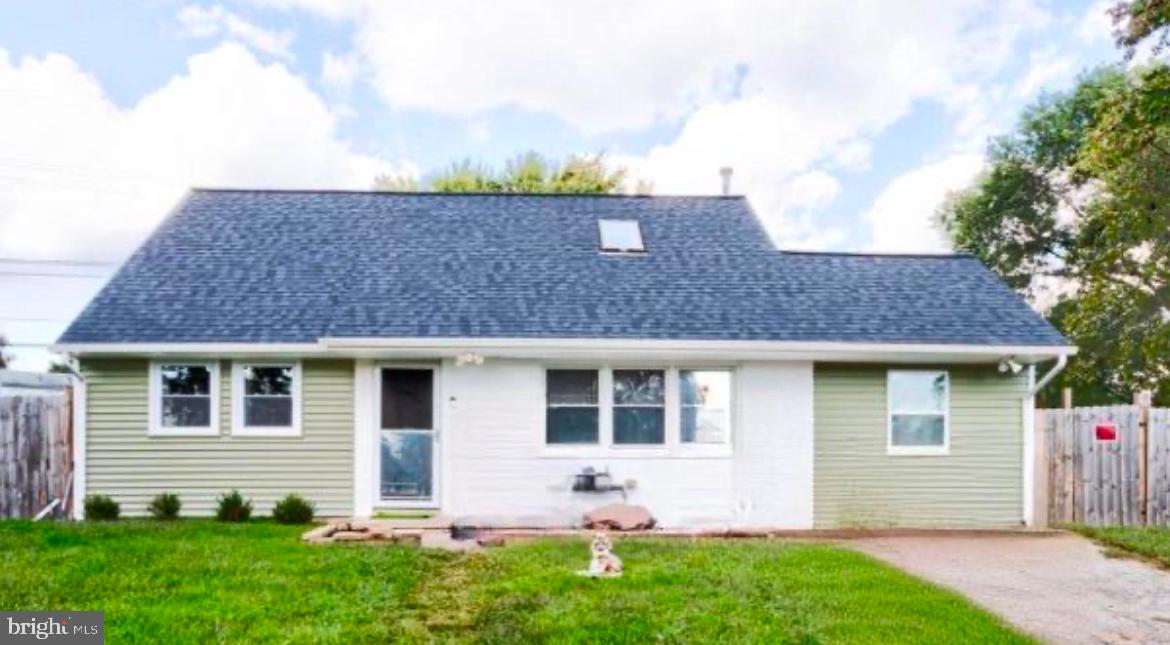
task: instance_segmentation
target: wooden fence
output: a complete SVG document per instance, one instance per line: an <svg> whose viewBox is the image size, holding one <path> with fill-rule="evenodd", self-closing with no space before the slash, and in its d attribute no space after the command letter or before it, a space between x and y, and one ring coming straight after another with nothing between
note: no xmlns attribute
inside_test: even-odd
<svg viewBox="0 0 1170 645"><path fill-rule="evenodd" d="M1081 523L1100 526L1115 525L1170 525L1170 409L1151 408L1143 405L1120 405L1116 406L1037 410L1037 430L1043 432L1041 446L1046 487L1047 517L1049 523Z"/></svg>
<svg viewBox="0 0 1170 645"><path fill-rule="evenodd" d="M44 509L55 499L60 500L51 515L58 517L66 517L73 502L70 498L72 478L72 457L71 388L61 386L68 379L26 379L12 373L0 371L0 518L31 518Z"/></svg>

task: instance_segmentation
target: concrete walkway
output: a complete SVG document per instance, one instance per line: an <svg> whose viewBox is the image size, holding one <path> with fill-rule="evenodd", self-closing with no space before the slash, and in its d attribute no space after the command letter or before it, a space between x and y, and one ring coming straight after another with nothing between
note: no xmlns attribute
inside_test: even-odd
<svg viewBox="0 0 1170 645"><path fill-rule="evenodd" d="M1044 640L1057 643L1170 643L1170 574L1138 561L1105 557L1095 543L1073 534L1044 535L876 537L845 541L840 544L880 558L916 576L956 590L1022 630Z"/></svg>

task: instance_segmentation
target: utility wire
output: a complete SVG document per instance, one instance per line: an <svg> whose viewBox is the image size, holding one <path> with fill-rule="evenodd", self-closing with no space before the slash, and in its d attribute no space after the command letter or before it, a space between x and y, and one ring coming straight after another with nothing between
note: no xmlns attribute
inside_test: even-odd
<svg viewBox="0 0 1170 645"><path fill-rule="evenodd" d="M62 188L76 190L87 191L132 197L137 195L139 191L116 190L94 185L89 185L56 181L42 178L26 177L19 177L8 175L0 174L0 181L5 181L15 183L31 183L47 185Z"/></svg>
<svg viewBox="0 0 1170 645"><path fill-rule="evenodd" d="M76 278L105 279L110 276L103 274L69 273L41 272L0 271L0 276L27 277L50 278Z"/></svg>
<svg viewBox="0 0 1170 645"><path fill-rule="evenodd" d="M78 260L56 259L16 258L8 257L0 257L0 264L52 265L73 266L117 266L117 262L107 261L94 261Z"/></svg>

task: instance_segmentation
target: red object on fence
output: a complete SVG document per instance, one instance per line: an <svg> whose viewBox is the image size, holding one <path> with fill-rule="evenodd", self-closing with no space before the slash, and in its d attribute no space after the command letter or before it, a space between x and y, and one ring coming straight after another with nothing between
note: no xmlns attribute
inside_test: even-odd
<svg viewBox="0 0 1170 645"><path fill-rule="evenodd" d="M1117 430L1116 425L1109 423L1101 422L1096 425L1095 430L1096 439L1099 441L1115 441L1117 438Z"/></svg>

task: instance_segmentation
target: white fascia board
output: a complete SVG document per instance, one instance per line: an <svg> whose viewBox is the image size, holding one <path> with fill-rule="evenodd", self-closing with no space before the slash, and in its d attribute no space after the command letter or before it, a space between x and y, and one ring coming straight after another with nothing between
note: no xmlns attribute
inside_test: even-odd
<svg viewBox="0 0 1170 645"><path fill-rule="evenodd" d="M397 359L452 357L469 352L497 358L595 359L629 359L682 357L695 360L811 360L831 362L938 363L986 362L1011 357L1018 361L1032 363L1075 354L1074 346L986 345L769 341L668 340L565 338L388 338L323 338L316 343L116 343L57 344L52 350L76 356L116 356L121 355L168 357L213 355L225 357L304 356L325 355L343 357Z"/></svg>
<svg viewBox="0 0 1170 645"><path fill-rule="evenodd" d="M77 356L124 356L171 357L212 355L226 357L240 357L293 356L325 354L328 349L318 343L64 343L51 346L50 351Z"/></svg>
<svg viewBox="0 0 1170 645"><path fill-rule="evenodd" d="M946 362L982 362L1010 357L1026 362L1036 362L1076 353L1074 346L972 345L764 341L581 339L417 338L322 338L320 343L332 353L382 357L454 356L469 352L500 358L638 358L682 356L695 359L708 358L715 360L811 360L851 362L870 361L919 363L933 361Z"/></svg>

